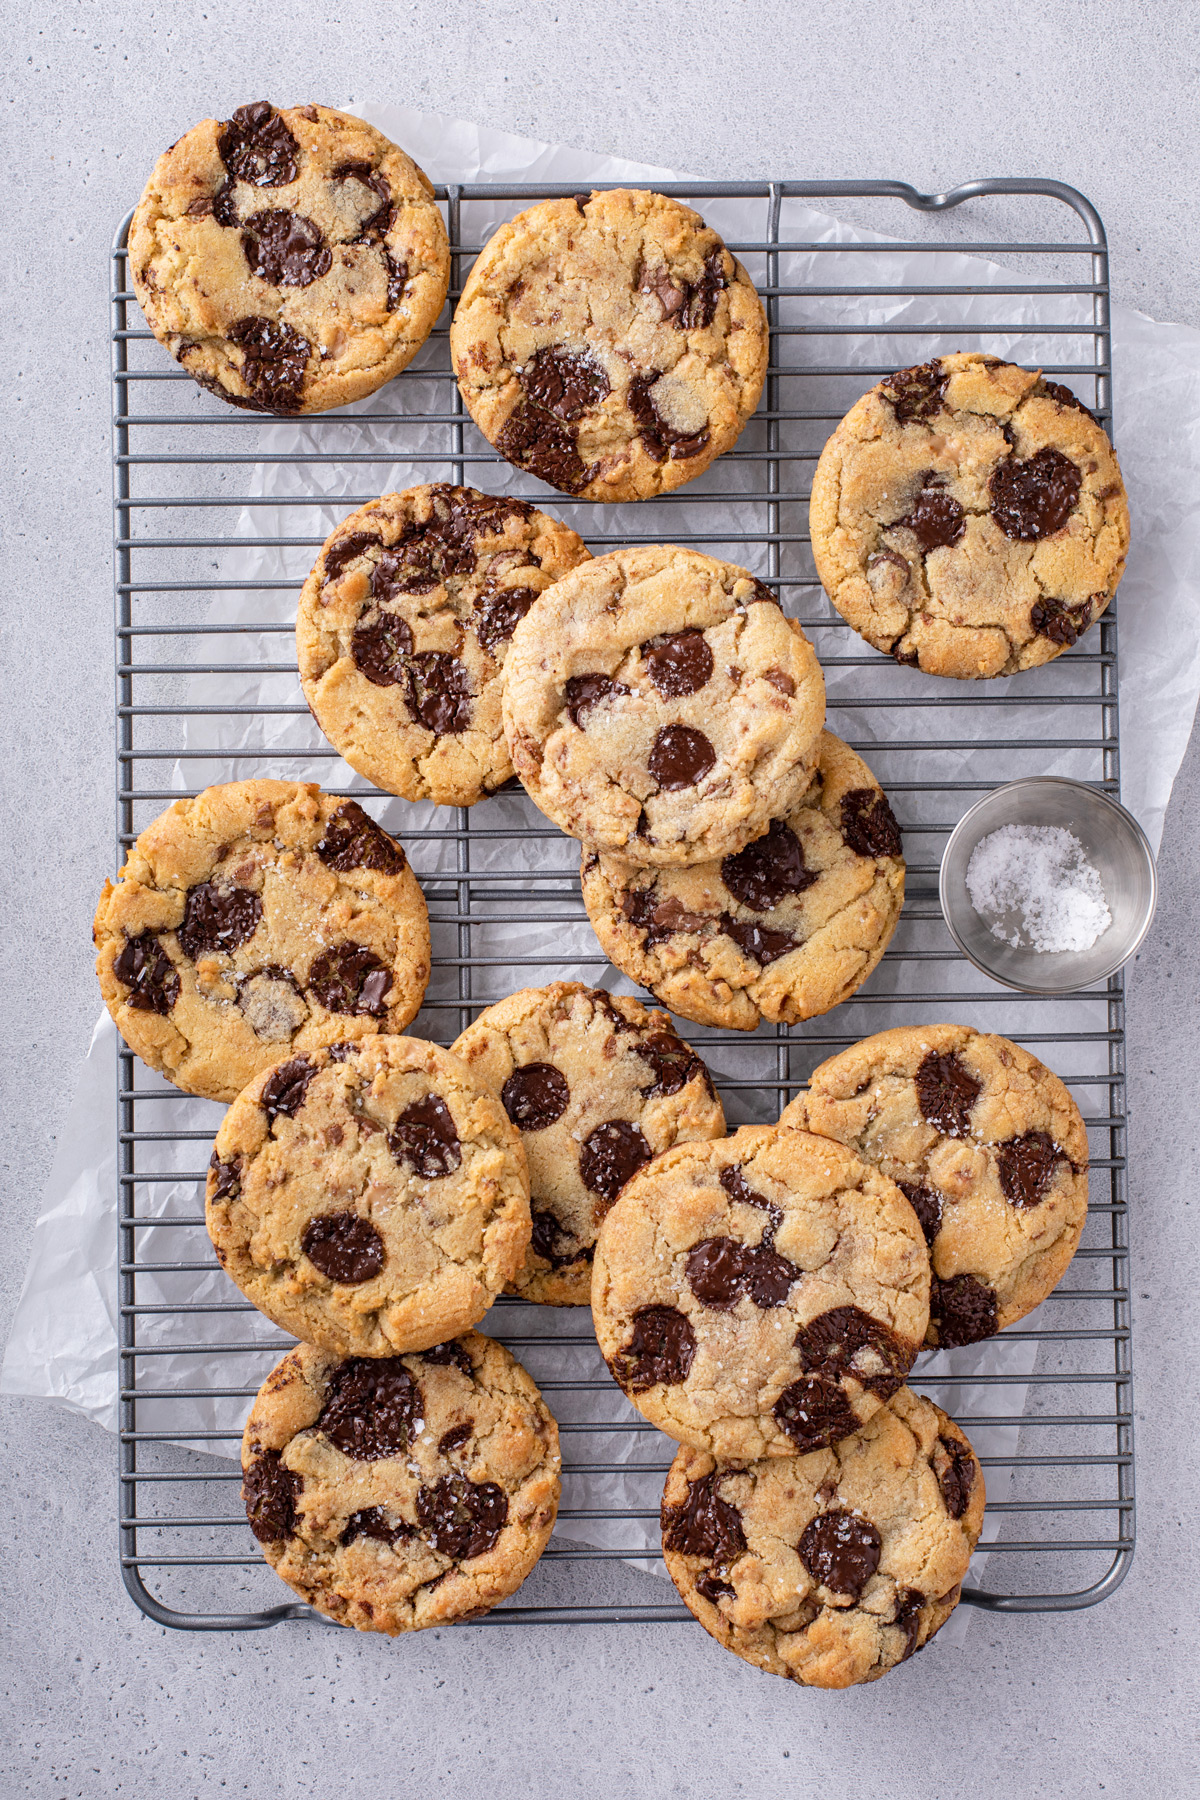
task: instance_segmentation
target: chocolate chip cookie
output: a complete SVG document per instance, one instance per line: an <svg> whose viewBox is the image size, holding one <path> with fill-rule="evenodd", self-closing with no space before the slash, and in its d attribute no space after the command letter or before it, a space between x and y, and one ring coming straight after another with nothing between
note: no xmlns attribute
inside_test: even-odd
<svg viewBox="0 0 1200 1800"><path fill-rule="evenodd" d="M234 1102L218 1131L207 1178L206 1220L219 1263L263 1314L294 1335L333 1354L371 1357L427 1348L478 1322L523 1262L530 1237L529 1183L522 1142L498 1101L453 1054L421 1039L377 1037L292 1057L253 1082Z"/></svg>
<svg viewBox="0 0 1200 1800"><path fill-rule="evenodd" d="M812 1073L810 1089L785 1110L782 1121L828 1136L898 1184L917 1210L929 1247L933 1272L928 1343L956 1347L986 1338L1023 1317L1059 1283L1078 1245L1087 1212L1088 1140L1081 1114L1063 1083L1034 1056L1005 1038L953 1025L897 1028L871 1037L823 1063Z"/></svg>
<svg viewBox="0 0 1200 1800"><path fill-rule="evenodd" d="M451 352L463 399L481 432L508 460L564 492L599 501L635 500L669 491L695 478L734 443L758 404L767 367L767 322L748 273L692 208L656 193L616 189L543 202L500 228L485 246L469 274L451 329Z"/></svg>
<svg viewBox="0 0 1200 1800"><path fill-rule="evenodd" d="M155 336L200 384L237 407L278 414L316 413L370 395L408 364L426 339L445 301L449 272L448 239L429 181L411 159L374 128L349 114L314 105L278 109L260 101L238 108L229 121L205 120L159 157L129 232L129 269L138 302Z"/></svg>
<svg viewBox="0 0 1200 1800"><path fill-rule="evenodd" d="M959 353L890 376L856 403L825 446L813 482L809 521L817 572L837 611L873 646L930 674L967 679L1007 675L1047 662L1075 643L1108 605L1121 578L1129 541L1129 511L1118 463L1103 429L1069 389L1029 371L978 353Z"/></svg>
<svg viewBox="0 0 1200 1800"><path fill-rule="evenodd" d="M557 1305L586 1304L590 1301L593 1251L598 1223L632 1174L674 1143L724 1137L724 1115L705 1064L676 1034L665 1014L648 1010L637 1001L564 981L520 992L485 1010L452 1046L478 1080L499 1096L511 1121L519 1129L529 1165L533 1234L526 1260L512 1287L526 1299Z"/></svg>
<svg viewBox="0 0 1200 1800"><path fill-rule="evenodd" d="M531 1377L501 1344L470 1331L421 1354L343 1360L301 1342L270 1373L251 1410L242 1441L243 1499L251 1528L275 1572L304 1600L337 1622L391 1635L481 1615L518 1588L538 1559L553 1530L560 1488L558 1429Z"/></svg>
<svg viewBox="0 0 1200 1800"><path fill-rule="evenodd" d="M746 571L687 549L659 545L612 552L581 565L557 582L516 630L503 673L504 728L515 770L541 811L590 848L638 864L688 864L736 852L766 829L772 816L798 799L810 782L825 711L824 679L814 653L799 626L785 617L770 591Z"/></svg>
<svg viewBox="0 0 1200 1800"><path fill-rule="evenodd" d="M585 849L580 870L584 902L601 947L614 964L676 1013L700 1023L749 1031L763 1021L793 1023L827 1012L857 990L877 966L897 923L903 903L905 870L901 834L885 796L865 763L844 742L827 731L822 733L812 783L786 815L774 818L765 834L732 855L683 868L641 869Z"/></svg>
<svg viewBox="0 0 1200 1800"><path fill-rule="evenodd" d="M842 1688L877 1679L925 1645L952 1614L981 1528L986 1494L981 1468L962 1430L934 1404L904 1386L879 1408L860 1432L812 1454L737 1464L682 1447L668 1473L661 1513L665 1562L681 1596L709 1633L727 1649L765 1671L814 1687Z"/></svg>
<svg viewBox="0 0 1200 1800"><path fill-rule="evenodd" d="M745 1127L718 1143L677 1145L631 1179L601 1225L595 1253L592 1300L597 1339L613 1377L652 1424L691 1448L745 1461L817 1450L857 1431L902 1384L912 1365L928 1323L929 1261L916 1213L897 1187L833 1142L785 1127Z"/></svg>
<svg viewBox="0 0 1200 1800"><path fill-rule="evenodd" d="M500 673L514 630L544 590L590 555L576 533L526 503L438 483L387 495L350 515L329 538L301 593L297 623L299 666L305 695L321 729L350 765L378 786L409 799L467 806L503 785L514 773L501 727Z"/></svg>
<svg viewBox="0 0 1200 1800"><path fill-rule="evenodd" d="M254 1076L285 1059L332 1043L402 1030L418 1012L431 969L426 903L402 848L355 803L323 794L315 785L252 779L208 788L195 799L177 801L138 837L116 885L107 881L95 915L96 968L105 1002L127 1044L148 1064L188 1092L228 1103Z"/></svg>

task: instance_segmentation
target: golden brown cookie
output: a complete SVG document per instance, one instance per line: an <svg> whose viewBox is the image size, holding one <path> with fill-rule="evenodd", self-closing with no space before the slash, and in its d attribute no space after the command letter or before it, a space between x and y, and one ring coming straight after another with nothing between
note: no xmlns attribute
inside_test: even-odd
<svg viewBox="0 0 1200 1800"><path fill-rule="evenodd" d="M320 793L316 785L253 779L209 788L194 799L176 801L137 838L116 885L107 881L95 915L96 968L105 1002L127 1044L149 1065L191 1094L231 1102L254 1076L290 1056L336 1042L402 1030L418 1013L430 972L430 938L425 900L403 850L356 803Z"/></svg>
<svg viewBox="0 0 1200 1800"><path fill-rule="evenodd" d="M297 622L299 665L305 696L322 730L351 766L382 788L410 799L469 806L514 774L501 727L500 672L515 627L549 585L590 556L576 533L524 502L439 483L387 495L349 515L329 538L301 593Z"/></svg>
<svg viewBox="0 0 1200 1800"><path fill-rule="evenodd" d="M969 679L1006 675L1047 662L1072 645L1109 604L1122 574L1129 541L1129 512L1119 467L1105 432L1068 388L993 357L972 352L951 354L889 377L856 403L825 446L814 477L810 507L811 539L818 575L838 612L873 646L930 674Z"/></svg>
<svg viewBox="0 0 1200 1800"><path fill-rule="evenodd" d="M512 1285L525 1299L552 1304L589 1304L597 1224L633 1172L675 1143L724 1136L724 1114L705 1064L676 1034L668 1018L633 999L566 982L521 991L485 1010L452 1046L478 1080L499 1096L511 1121L519 1128L529 1167L533 1234L525 1262Z"/></svg>
<svg viewBox="0 0 1200 1800"><path fill-rule="evenodd" d="M836 1144L786 1127L745 1127L720 1142L678 1145L641 1169L629 1182L601 1225L595 1253L592 1300L597 1339L614 1378L647 1419L678 1441L721 1457L749 1460L821 1448L858 1430L902 1384L920 1347L928 1321L929 1261L917 1216L899 1189Z"/></svg>
<svg viewBox="0 0 1200 1800"><path fill-rule="evenodd" d="M879 1409L859 1433L807 1455L742 1463L718 1461L710 1454L681 1447L668 1475L662 1506L664 1558L683 1600L718 1642L753 1665L804 1685L838 1689L877 1679L925 1645L953 1612L982 1523L986 1495L981 1467L960 1427L931 1402L904 1386Z"/></svg>
<svg viewBox="0 0 1200 1800"><path fill-rule="evenodd" d="M634 500L669 491L696 477L734 443L758 404L767 366L767 326L764 311L747 273L695 211L675 199L644 191L617 189L544 202L502 226L486 244L468 276L451 328L451 352L463 399L481 432L507 459L562 491L597 501Z"/></svg>
<svg viewBox="0 0 1200 1800"><path fill-rule="evenodd" d="M445 301L449 272L448 239L429 181L407 155L371 126L351 115L314 105L278 109L260 101L238 108L229 121L205 120L159 157L129 232L129 268L137 299L155 335L198 382L235 406L281 414L321 412L371 394L406 366L426 339Z"/></svg>
<svg viewBox="0 0 1200 1800"><path fill-rule="evenodd" d="M1019 1320L1049 1295L1062 1277L1078 1245L1087 1213L1088 1140L1082 1117L1063 1082L1027 1051L1003 1037L949 1024L899 1028L871 1036L817 1067L808 1090L785 1110L782 1121L836 1140L902 1187L919 1215L929 1246L933 1272L928 1343L947 1347L978 1341Z"/></svg>
<svg viewBox="0 0 1200 1800"><path fill-rule="evenodd" d="M472 1331L422 1354L345 1361L302 1343L269 1374L252 1408L242 1440L243 1498L250 1524L275 1572L304 1600L340 1624L393 1634L482 1615L518 1588L538 1559L553 1530L560 1489L558 1429L531 1377L501 1344Z"/></svg>

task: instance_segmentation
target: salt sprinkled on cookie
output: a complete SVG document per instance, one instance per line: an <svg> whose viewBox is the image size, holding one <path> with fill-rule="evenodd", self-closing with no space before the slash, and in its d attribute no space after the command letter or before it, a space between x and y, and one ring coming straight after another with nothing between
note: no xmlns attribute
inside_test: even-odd
<svg viewBox="0 0 1200 1800"><path fill-rule="evenodd" d="M984 837L972 853L965 878L975 911L989 923L993 936L1018 948L1031 948L1038 953L1088 950L1112 923L1099 873L1088 859L1080 840L1063 827L1006 825Z"/></svg>

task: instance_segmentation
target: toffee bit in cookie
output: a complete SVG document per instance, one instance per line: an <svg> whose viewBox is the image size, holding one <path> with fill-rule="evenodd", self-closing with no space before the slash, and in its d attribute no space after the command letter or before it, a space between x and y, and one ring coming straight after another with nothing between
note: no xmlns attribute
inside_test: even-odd
<svg viewBox="0 0 1200 1800"><path fill-rule="evenodd" d="M260 1454L245 1472L241 1492L251 1530L259 1541L265 1543L280 1542L295 1532L295 1502L303 1490L303 1477L285 1465L278 1450L266 1450Z"/></svg>
<svg viewBox="0 0 1200 1800"><path fill-rule="evenodd" d="M845 842L858 855L873 857L900 857L903 852L901 831L885 795L881 791L862 788L849 791L842 796L840 807L841 832Z"/></svg>
<svg viewBox="0 0 1200 1800"><path fill-rule="evenodd" d="M930 417L942 407L949 377L940 360L936 360L902 370L881 382L881 390L892 405L898 423L902 424Z"/></svg>
<svg viewBox="0 0 1200 1800"><path fill-rule="evenodd" d="M323 1434L334 1447L353 1460L366 1462L404 1455L423 1420L423 1401L419 1386L398 1357L382 1358L349 1357L330 1373L325 1403L313 1429Z"/></svg>
<svg viewBox="0 0 1200 1800"><path fill-rule="evenodd" d="M165 1016L170 1013L178 999L181 989L180 977L158 939L150 932L144 932L128 941L113 962L113 972L117 979L130 990L125 997L125 1004L135 1009Z"/></svg>
<svg viewBox="0 0 1200 1800"><path fill-rule="evenodd" d="M946 1280L934 1276L931 1283L930 1316L937 1333L938 1347L958 1347L981 1341L995 1334L998 1328L998 1304L996 1291L970 1274L960 1274Z"/></svg>
<svg viewBox="0 0 1200 1800"><path fill-rule="evenodd" d="M475 1483L458 1474L441 1477L432 1487L418 1489L416 1507L420 1533L435 1550L459 1563L483 1555L495 1547L508 1517L508 1498L500 1485L490 1481Z"/></svg>
<svg viewBox="0 0 1200 1800"><path fill-rule="evenodd" d="M1077 837L1063 827L1020 825L999 827L977 843L967 866L966 883L975 912L988 923L992 936L1013 946L1041 953L1081 952L1090 948L1112 923L1100 876Z"/></svg>
<svg viewBox="0 0 1200 1800"><path fill-rule="evenodd" d="M585 1186L600 1197L604 1211L615 1200L622 1187L654 1153L638 1125L622 1120L610 1120L596 1127L582 1142L579 1159L580 1174Z"/></svg>
<svg viewBox="0 0 1200 1800"><path fill-rule="evenodd" d="M1046 1132L1033 1130L1001 1143L997 1148L998 1173L1002 1191L1009 1202L1020 1210L1039 1205L1052 1183L1058 1164L1068 1160L1062 1150Z"/></svg>
<svg viewBox="0 0 1200 1800"><path fill-rule="evenodd" d="M450 1109L440 1095L430 1094L408 1106L400 1115L388 1139L389 1148L398 1163L410 1165L424 1179L438 1179L448 1176L462 1164L461 1141Z"/></svg>
<svg viewBox="0 0 1200 1800"><path fill-rule="evenodd" d="M1072 460L1053 448L1045 446L1024 462L1011 456L996 467L989 480L992 515L1007 538L1020 541L1038 541L1063 529L1078 501L1082 482L1082 472Z"/></svg>
<svg viewBox="0 0 1200 1800"><path fill-rule="evenodd" d="M632 1332L626 1344L609 1359L610 1369L619 1385L628 1392L641 1393L657 1385L679 1385L687 1379L696 1349L695 1332L686 1316L671 1306L651 1306L634 1314Z"/></svg>
<svg viewBox="0 0 1200 1800"><path fill-rule="evenodd" d="M806 1527L798 1545L798 1555L815 1582L837 1594L857 1599L878 1567L882 1546L880 1534L872 1523L858 1514L839 1508L817 1515Z"/></svg>
<svg viewBox="0 0 1200 1800"><path fill-rule="evenodd" d="M648 759L649 772L662 791L677 792L697 784L712 770L716 762L716 753L708 737L698 729L684 724L673 724L660 728L656 734Z"/></svg>
<svg viewBox="0 0 1200 1800"><path fill-rule="evenodd" d="M752 911L766 913L778 907L785 898L805 891L819 879L818 873L806 867L803 845L794 831L782 820L773 820L766 834L735 854L725 857L721 864L722 880L735 899Z"/></svg>
<svg viewBox="0 0 1200 1800"><path fill-rule="evenodd" d="M278 1066L261 1089L259 1103L266 1114L269 1125L278 1117L294 1117L304 1103L308 1087L316 1073L315 1067L307 1057L298 1057Z"/></svg>
<svg viewBox="0 0 1200 1800"><path fill-rule="evenodd" d="M186 899L184 917L177 934L181 949L193 962L204 954L230 954L254 935L262 913L262 899L255 893L242 887L222 888L210 881L191 888Z"/></svg>
<svg viewBox="0 0 1200 1800"><path fill-rule="evenodd" d="M386 1254L383 1238L370 1220L348 1211L317 1215L310 1221L301 1237L301 1248L311 1263L331 1281L344 1285L357 1285L377 1277L384 1265Z"/></svg>
<svg viewBox="0 0 1200 1800"><path fill-rule="evenodd" d="M969 1447L955 1439L939 1435L934 1461L935 1470L947 1511L953 1519L960 1519L966 1510L975 1480L975 1461Z"/></svg>
<svg viewBox="0 0 1200 1800"><path fill-rule="evenodd" d="M915 1082L921 1114L931 1126L950 1137L965 1138L970 1135L970 1112L983 1090L982 1083L973 1076L956 1053L929 1051L916 1071Z"/></svg>

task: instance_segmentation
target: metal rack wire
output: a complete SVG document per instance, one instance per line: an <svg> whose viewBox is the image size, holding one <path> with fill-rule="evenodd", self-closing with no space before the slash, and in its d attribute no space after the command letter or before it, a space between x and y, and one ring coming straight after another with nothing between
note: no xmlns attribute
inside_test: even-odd
<svg viewBox="0 0 1200 1800"><path fill-rule="evenodd" d="M1110 417L1107 253L1102 223L1082 195L1051 181L978 181L934 197L894 182L690 184L666 188L706 214L752 271L769 310L773 346L764 404L737 447L695 484L642 506L601 508L511 481L595 542L691 542L753 566L813 637L829 680L830 725L867 754L906 827L909 900L887 957L865 989L827 1018L753 1034L686 1030L713 1067L732 1121L773 1117L820 1059L894 1018L979 1020L1033 1047L1062 1075L1082 1105L1093 1149L1091 1203L1084 1242L1059 1292L1005 1338L1026 1361L1008 1371L967 1377L977 1408L957 1415L968 1433L1000 1432L1003 1454L985 1455L994 1525L989 1586L967 1587L965 1601L1002 1612L1093 1605L1120 1584L1133 1552L1133 1450L1125 1165L1123 981L1062 1000L1017 996L974 975L946 934L935 895L941 842L978 793L1021 774L1060 766L1114 794L1119 790L1116 611L1048 668L1001 684L936 683L877 657L832 613L814 577L806 533L807 479L826 435L853 399L881 375L949 348L990 348L1069 382L1106 424ZM224 408L171 365L145 328L127 281L126 219L114 243L111 305L114 426L118 859L164 803L206 781L340 764L307 717L291 658L289 607L324 535L273 538L292 568L250 577L236 563L264 542L211 529L255 506L312 507L307 485L328 462L362 467L362 485L337 511L374 497L419 428L422 477L494 485L510 474L466 418L449 367L445 318L421 356L366 412L308 419L300 448L278 449L274 421ZM121 1052L117 1105L120 1256L120 1560L128 1592L159 1623L190 1629L253 1629L310 1612L279 1601L237 1504L238 1416L285 1344L219 1276L203 1226L203 1165L220 1110L185 1100ZM672 1447L624 1403L600 1362L586 1317L512 1302L501 1302L486 1325L520 1354L549 1396L564 1435L565 1487L558 1533L521 1594L479 1624L691 1619L675 1598L652 1604L626 1565L642 1558ZM426 891L434 934L435 974L417 1029L448 1042L484 1005L514 985L585 968L599 981L608 967L586 926L568 845L526 802L506 796L408 828L394 813ZM453 249L452 302L489 223L567 188L489 185L440 189ZM815 225L808 202L892 205L902 222L892 237L848 241ZM956 210L1033 221L1020 235L947 236ZM524 958L499 952L494 930L518 922L563 940ZM747 529L710 528L706 497L737 497ZM918 1385L961 1396L964 1381L933 1355ZM240 491L247 467L296 479L295 491ZM613 1477L613 1505L579 1505L573 1482ZM265 727L233 754L220 736L231 720ZM974 265L966 280L947 256L1004 257L1009 272ZM280 698L238 699L240 686L278 676ZM259 618L220 611L232 592L263 601ZM894 735L912 707L927 708L919 735ZM910 257L934 273L930 281L905 278ZM622 1461L595 1452L614 1440L629 1446ZM267 739L268 719L301 735ZM189 1358L219 1377L189 1379Z"/></svg>

